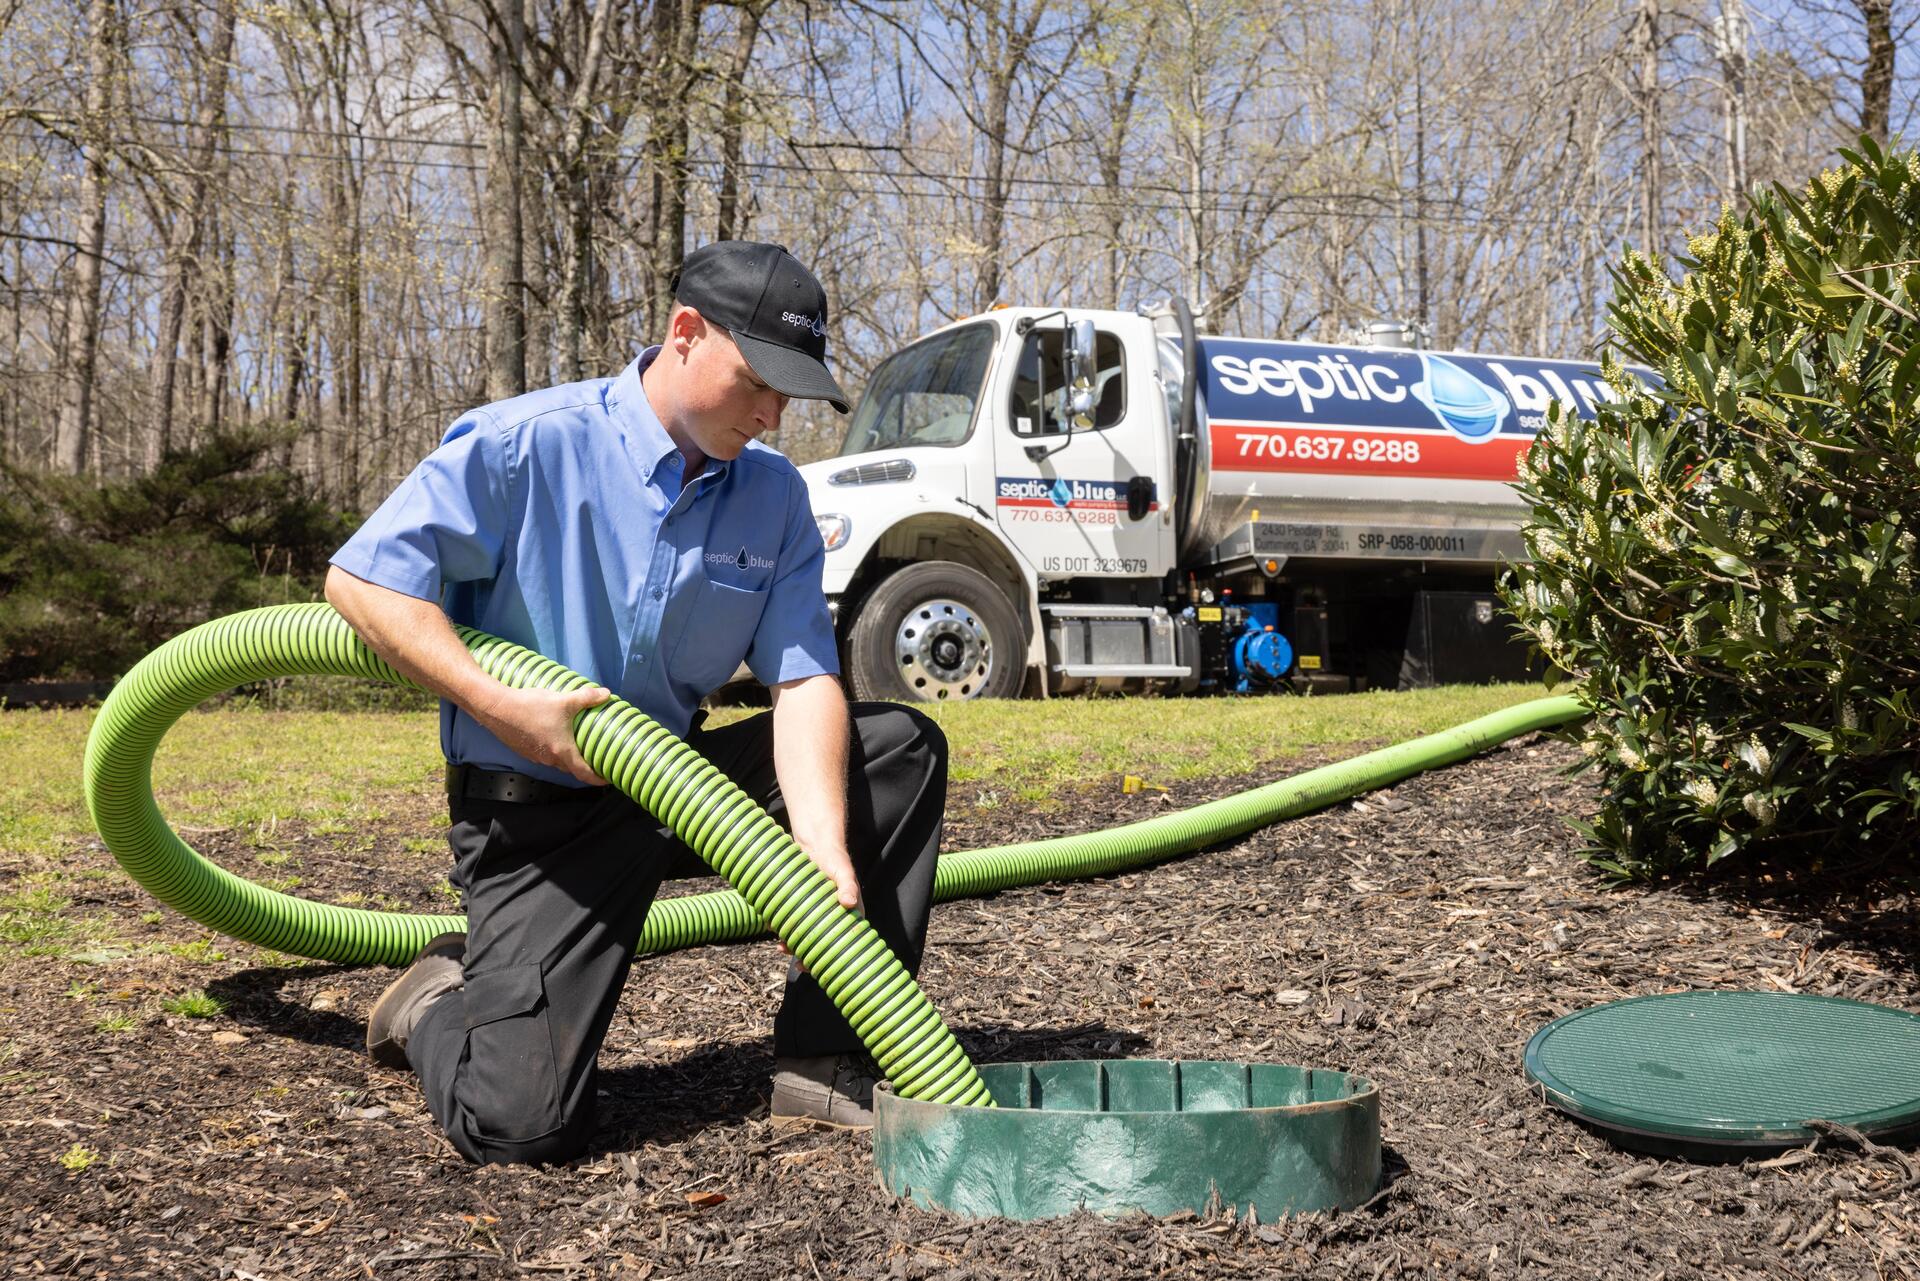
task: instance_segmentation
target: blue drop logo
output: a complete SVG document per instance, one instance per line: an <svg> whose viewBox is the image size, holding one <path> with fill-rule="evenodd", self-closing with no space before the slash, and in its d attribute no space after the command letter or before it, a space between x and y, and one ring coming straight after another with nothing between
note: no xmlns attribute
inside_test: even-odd
<svg viewBox="0 0 1920 1281"><path fill-rule="evenodd" d="M1057 506L1064 508L1068 506L1073 496L1073 490L1065 478L1057 478L1049 492L1050 499Z"/></svg>
<svg viewBox="0 0 1920 1281"><path fill-rule="evenodd" d="M1421 354L1423 379L1412 386L1412 394L1431 411L1442 426L1461 438L1478 444L1490 439L1509 411L1510 403L1504 393L1487 385L1463 368L1439 356Z"/></svg>

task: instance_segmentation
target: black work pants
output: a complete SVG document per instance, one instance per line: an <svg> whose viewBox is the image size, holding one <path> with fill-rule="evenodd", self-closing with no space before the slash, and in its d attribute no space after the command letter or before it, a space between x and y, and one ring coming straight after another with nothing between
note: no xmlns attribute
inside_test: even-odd
<svg viewBox="0 0 1920 1281"><path fill-rule="evenodd" d="M464 988L435 1002L417 1024L406 1047L430 1110L458 1151L477 1163L561 1162L584 1151L595 1124L596 1060L627 976L647 912L664 878L698 859L651 815L613 788L536 805L450 797L449 839L469 921ZM945 801L947 748L940 728L920 713L893 704L853 704L847 793L848 841L868 920L910 971L917 971L924 941ZM695 729L686 740L786 827L786 807L774 771L770 712L717 729ZM815 981L791 978L773 1028L776 1056L807 1056L857 1051L858 1039Z"/></svg>

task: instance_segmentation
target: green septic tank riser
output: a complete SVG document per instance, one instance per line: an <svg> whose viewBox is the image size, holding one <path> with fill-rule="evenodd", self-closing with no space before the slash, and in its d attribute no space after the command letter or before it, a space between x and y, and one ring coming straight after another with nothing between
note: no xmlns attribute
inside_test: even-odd
<svg viewBox="0 0 1920 1281"><path fill-rule="evenodd" d="M1101 1214L1204 1212L1214 1203L1269 1222L1286 1215L1357 1206L1373 1196L1381 1176L1380 1094L1372 1083L1346 1073L1281 1065L1175 1060L1087 1061L987 1065L980 1070L997 1106L992 1110L956 1108L882 1094L877 1101L874 1140L876 1169L882 1187L919 1205L971 1217L1052 1218L1087 1209Z"/></svg>

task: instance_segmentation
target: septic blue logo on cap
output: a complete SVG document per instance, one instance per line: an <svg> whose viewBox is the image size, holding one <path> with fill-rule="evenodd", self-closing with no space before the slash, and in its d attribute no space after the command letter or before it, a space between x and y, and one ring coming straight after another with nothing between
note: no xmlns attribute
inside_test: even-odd
<svg viewBox="0 0 1920 1281"><path fill-rule="evenodd" d="M1463 439L1476 443L1490 439L1510 409L1510 402L1504 393L1487 385L1463 368L1439 356L1421 353L1422 379L1410 388L1413 395L1431 411L1442 426Z"/></svg>

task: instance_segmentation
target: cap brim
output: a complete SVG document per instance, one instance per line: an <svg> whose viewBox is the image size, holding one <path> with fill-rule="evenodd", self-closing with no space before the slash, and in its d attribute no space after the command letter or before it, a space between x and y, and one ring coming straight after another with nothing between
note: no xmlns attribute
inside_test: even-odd
<svg viewBox="0 0 1920 1281"><path fill-rule="evenodd" d="M731 336L749 365L763 381L791 399L827 400L841 415L850 412L850 402L831 373L823 363L796 349L755 338L735 330Z"/></svg>

